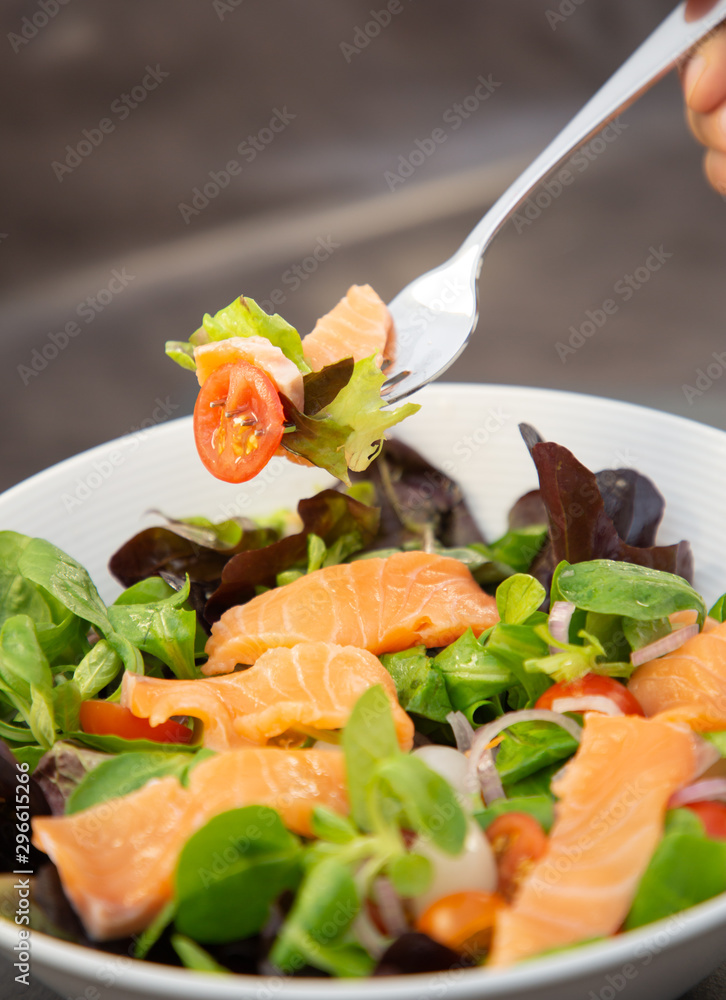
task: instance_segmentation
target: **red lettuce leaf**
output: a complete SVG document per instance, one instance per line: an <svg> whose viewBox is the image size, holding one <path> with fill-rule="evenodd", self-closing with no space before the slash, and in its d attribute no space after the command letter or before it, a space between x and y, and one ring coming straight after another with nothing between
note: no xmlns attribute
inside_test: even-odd
<svg viewBox="0 0 726 1000"><path fill-rule="evenodd" d="M215 622L228 607L244 603L254 597L258 586L274 587L278 573L305 562L307 551L307 537L312 533L319 536L327 545L331 545L343 535L356 532L360 535L362 546L368 546L376 536L379 523L379 511L335 490L328 489L299 502L297 510L303 524L302 530L263 548L240 553L229 559L221 573L221 582L208 601L205 610L205 617L208 622Z"/></svg>
<svg viewBox="0 0 726 1000"><path fill-rule="evenodd" d="M542 441L533 429L524 424L523 434L538 472L540 486L539 497L546 511L551 539L531 570L541 579L563 559L573 563L603 558L633 563L676 574L691 582L693 574L693 560L690 545L686 542L665 546L652 545L663 511L663 499L649 479L631 470L610 470L596 475L579 462L569 450L555 443ZM533 512L538 504L531 493L514 505L515 517L521 519L526 509Z"/></svg>

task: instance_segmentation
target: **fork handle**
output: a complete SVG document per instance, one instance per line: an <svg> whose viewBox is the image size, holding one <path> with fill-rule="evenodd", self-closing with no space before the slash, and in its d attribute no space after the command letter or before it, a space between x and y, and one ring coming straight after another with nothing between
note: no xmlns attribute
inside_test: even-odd
<svg viewBox="0 0 726 1000"><path fill-rule="evenodd" d="M682 2L653 32L573 118L567 125L494 204L465 240L456 256L463 255L478 247L479 257L471 255L476 264L476 277L481 263L481 255L496 234L540 182L572 153L632 103L652 85L669 72L693 47L726 18L726 0L720 1L701 19L688 22L685 17L686 2Z"/></svg>

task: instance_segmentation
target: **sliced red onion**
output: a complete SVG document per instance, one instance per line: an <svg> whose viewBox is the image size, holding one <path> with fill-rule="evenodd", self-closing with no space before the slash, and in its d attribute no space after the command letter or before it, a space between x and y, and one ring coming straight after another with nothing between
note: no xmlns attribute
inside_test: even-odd
<svg viewBox="0 0 726 1000"><path fill-rule="evenodd" d="M471 747L475 731L463 713L459 711L447 713L446 719L452 728L458 750L463 753L468 752Z"/></svg>
<svg viewBox="0 0 726 1000"><path fill-rule="evenodd" d="M595 711L606 715L615 716L624 714L618 705L609 697L600 695L584 696L576 697L563 697L554 699L552 703L552 710L559 713L574 712L580 713L588 711Z"/></svg>
<svg viewBox="0 0 726 1000"><path fill-rule="evenodd" d="M673 794L669 801L669 808L674 808L691 803L701 801L715 800L726 801L726 778L712 778L699 781L680 789Z"/></svg>
<svg viewBox="0 0 726 1000"><path fill-rule="evenodd" d="M492 799L505 797L494 763L494 758L487 745L502 731L520 722L538 721L555 723L567 731L579 742L582 732L582 727L572 719L560 713L545 709L527 709L519 711L510 712L475 731L469 757L469 772L481 782L485 801L487 805ZM497 787L492 772L496 775ZM485 790L483 782L488 786Z"/></svg>
<svg viewBox="0 0 726 1000"><path fill-rule="evenodd" d="M552 606L549 614L548 623L548 627L551 634L554 639L564 644L568 643L570 622L576 606L573 602L565 601L555 601ZM561 652L557 647L550 646L550 652L554 654Z"/></svg>
<svg viewBox="0 0 726 1000"><path fill-rule="evenodd" d="M376 879L373 885L372 895L378 907L379 916L385 930L392 938L397 938L410 929L401 900L390 881L386 878L381 877Z"/></svg>
<svg viewBox="0 0 726 1000"><path fill-rule="evenodd" d="M721 759L721 754L712 742L696 734L693 734L697 759L696 768L694 776L696 778L701 776L712 766Z"/></svg>
<svg viewBox="0 0 726 1000"><path fill-rule="evenodd" d="M696 623L682 627L649 644L631 652L630 660L633 665L637 666L643 663L661 656L677 649L690 639L699 633L699 627Z"/></svg>
<svg viewBox="0 0 726 1000"><path fill-rule="evenodd" d="M368 912L368 907L364 904L356 916L352 926L352 933L365 950L375 959L379 959L390 945L390 939L384 936L375 925Z"/></svg>

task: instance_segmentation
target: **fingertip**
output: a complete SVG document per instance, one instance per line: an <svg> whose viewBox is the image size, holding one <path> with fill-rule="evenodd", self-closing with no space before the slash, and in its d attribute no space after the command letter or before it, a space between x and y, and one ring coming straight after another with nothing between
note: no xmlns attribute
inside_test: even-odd
<svg viewBox="0 0 726 1000"><path fill-rule="evenodd" d="M717 193L726 198L726 153L715 150L709 150L704 159L704 172L709 183Z"/></svg>
<svg viewBox="0 0 726 1000"><path fill-rule="evenodd" d="M691 57L686 65L682 76L683 88L687 104L695 110L701 110L695 106L696 92L700 81L708 65L707 61L704 55L697 52Z"/></svg>

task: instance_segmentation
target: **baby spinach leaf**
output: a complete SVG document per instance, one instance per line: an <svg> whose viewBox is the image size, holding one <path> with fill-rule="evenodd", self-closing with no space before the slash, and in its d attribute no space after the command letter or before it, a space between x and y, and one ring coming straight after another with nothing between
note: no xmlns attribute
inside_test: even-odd
<svg viewBox="0 0 726 1000"><path fill-rule="evenodd" d="M26 717L31 733L40 746L47 748L53 747L56 736L56 728L52 690L30 684L30 710Z"/></svg>
<svg viewBox="0 0 726 1000"><path fill-rule="evenodd" d="M114 798L125 796L142 787L152 779L173 775L181 780L193 759L188 754L170 753L161 751L153 752L137 752L121 754L102 762L87 773L69 796L66 806L66 814L76 813Z"/></svg>
<svg viewBox="0 0 726 1000"><path fill-rule="evenodd" d="M599 559L565 567L558 576L558 588L564 599L572 601L580 608L607 614L618 614L640 621L664 618L677 611L697 609L699 623L704 622L706 608L702 598L682 577L645 566L605 559Z"/></svg>
<svg viewBox="0 0 726 1000"><path fill-rule="evenodd" d="M51 696L56 730L63 732L79 728L80 722L80 707L82 699L79 688L73 680L66 680L61 677L58 684L52 689Z"/></svg>
<svg viewBox="0 0 726 1000"><path fill-rule="evenodd" d="M606 661L625 661L629 659L632 646L629 636L635 639L640 632L631 628L636 623L631 619L624 619L621 615L605 614L597 612L585 612L584 631L595 638L600 644L604 651L604 657ZM629 630L626 635L625 626L627 620Z"/></svg>
<svg viewBox="0 0 726 1000"><path fill-rule="evenodd" d="M400 755L390 704L382 685L374 685L357 700L342 735L341 742L345 756L347 783L352 817L357 826L364 830L371 830L371 824L367 804L368 789L379 762Z"/></svg>
<svg viewBox="0 0 726 1000"><path fill-rule="evenodd" d="M369 800L374 798L383 799L381 813L390 815L392 811L385 802L387 798L401 809L403 817L402 825L419 833L444 852L454 855L461 851L466 834L466 819L455 793L450 784L425 764L419 757L400 754L379 762L375 769L369 793Z"/></svg>
<svg viewBox="0 0 726 1000"><path fill-rule="evenodd" d="M223 813L213 818L187 841L181 853L175 875L175 893L177 904L175 923L180 932L202 943L223 943L256 934L267 921L271 905L284 890L295 888L300 878L300 842L285 826L276 811L265 806L247 806Z"/></svg>
<svg viewBox="0 0 726 1000"><path fill-rule="evenodd" d="M507 730L503 740L499 747L495 763L504 784L513 784L551 764L569 758L577 750L578 742L569 733L556 724L547 722L521 722L512 726Z"/></svg>
<svg viewBox="0 0 726 1000"><path fill-rule="evenodd" d="M196 612L180 607L189 594L189 580L181 591L159 601L143 604L117 604L110 607L108 613L112 626L117 633L125 638L139 649L156 657L166 664L179 679L189 679L201 676L194 662L195 650Z"/></svg>
<svg viewBox="0 0 726 1000"><path fill-rule="evenodd" d="M480 710L492 708L493 714L501 714L495 699L497 695L509 688L516 680L510 669L484 647L469 628L461 637L440 652L433 660L433 666L443 674L449 699L454 710L462 711L472 725L478 720L474 718Z"/></svg>
<svg viewBox="0 0 726 1000"><path fill-rule="evenodd" d="M120 657L107 640L101 639L92 647L75 669L73 677L83 700L92 698L97 694L107 685L114 681L123 668L123 663Z"/></svg>
<svg viewBox="0 0 726 1000"><path fill-rule="evenodd" d="M716 601L708 613L709 617L716 619L719 622L726 620L726 594L724 594Z"/></svg>
<svg viewBox="0 0 726 1000"><path fill-rule="evenodd" d="M50 543L40 538L30 540L19 558L18 566L23 576L44 588L63 605L79 617L93 625L104 634L111 630L107 610L87 572L76 560Z"/></svg>
<svg viewBox="0 0 726 1000"><path fill-rule="evenodd" d="M525 697L524 702L516 707L532 707L539 697L551 684L549 678L539 670L528 669L527 664L531 661L548 655L548 644L535 631L541 626L514 625L499 623L492 630L487 640L485 650L509 671L513 678L523 690Z"/></svg>
<svg viewBox="0 0 726 1000"><path fill-rule="evenodd" d="M172 899L162 909L152 921L134 941L133 957L137 959L144 959L159 940L173 919L176 911L176 902Z"/></svg>
<svg viewBox="0 0 726 1000"><path fill-rule="evenodd" d="M368 975L373 969L373 960L360 946L345 941L345 935L360 909L361 901L353 875L348 865L334 856L323 859L308 871L298 892L292 908L270 952L270 959L275 966L285 972L294 972L306 964L335 975L347 977Z"/></svg>
<svg viewBox="0 0 726 1000"><path fill-rule="evenodd" d="M501 621L508 624L517 625L525 623L541 606L546 597L545 588L533 577L523 573L518 573L509 577L498 586L496 593L497 610Z"/></svg>
<svg viewBox="0 0 726 1000"><path fill-rule="evenodd" d="M315 836L335 844L341 844L350 843L359 833L348 819L322 806L318 806L313 809L311 820L312 829Z"/></svg>
<svg viewBox="0 0 726 1000"><path fill-rule="evenodd" d="M129 740L115 735L95 735L78 730L62 734L65 740L72 740L90 748L111 754L122 754L151 751L172 754L177 753L194 754L200 752L198 747L185 744L161 744L156 741L140 739Z"/></svg>
<svg viewBox="0 0 726 1000"><path fill-rule="evenodd" d="M11 531L0 531L0 624L10 617L20 614L26 614L36 622L52 622L52 614L41 590L21 573L19 562L22 555L32 539L25 535Z"/></svg>
<svg viewBox="0 0 726 1000"><path fill-rule="evenodd" d="M414 897L426 891L429 887L433 878L434 870L431 861L423 855L414 852L410 853L403 853L395 857L386 867L386 873L397 893L405 897Z"/></svg>
<svg viewBox="0 0 726 1000"><path fill-rule="evenodd" d="M49 695L54 683L52 672L39 642L33 622L28 615L16 615L6 620L0 631L0 680L8 692L12 692L25 703L30 704L32 687Z"/></svg>
<svg viewBox="0 0 726 1000"><path fill-rule="evenodd" d="M668 813L664 834L640 882L625 924L625 929L632 929L672 915L726 891L726 841L712 840L706 836L701 822L691 810L679 809Z"/></svg>
<svg viewBox="0 0 726 1000"><path fill-rule="evenodd" d="M527 796L514 796L493 801L490 805L481 811L475 813L474 818L485 831L497 817L508 812L523 812L533 816L540 824L546 832L550 830L554 821L554 802L551 796L546 794L538 794Z"/></svg>
<svg viewBox="0 0 726 1000"><path fill-rule="evenodd" d="M196 942L181 934L172 934L170 940L171 944L185 967L192 970L210 973L231 974L230 970L221 965L205 950L199 946Z"/></svg>
<svg viewBox="0 0 726 1000"><path fill-rule="evenodd" d="M453 709L447 693L446 683L441 672L426 654L425 647L419 646L398 653L384 654L379 658L392 677L396 686L399 703L405 711L436 722L445 723L447 716Z"/></svg>
<svg viewBox="0 0 726 1000"><path fill-rule="evenodd" d="M40 622L34 619L38 641L51 666L75 663L85 655L89 648L87 637L88 629L88 624L70 611L65 612L58 623L50 622Z"/></svg>

